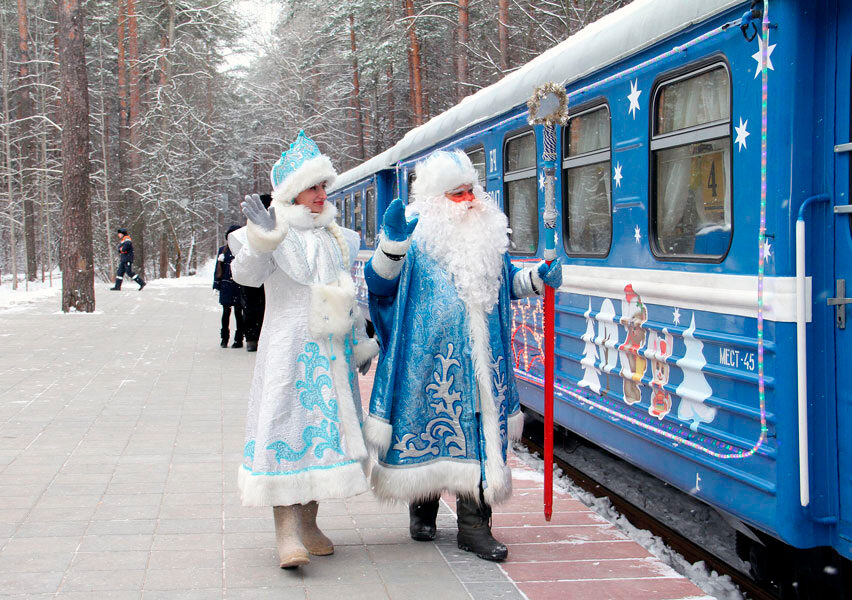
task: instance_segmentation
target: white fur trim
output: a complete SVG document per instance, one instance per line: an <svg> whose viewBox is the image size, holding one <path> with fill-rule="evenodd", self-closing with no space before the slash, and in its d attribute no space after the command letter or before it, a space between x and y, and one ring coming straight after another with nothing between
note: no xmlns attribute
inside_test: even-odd
<svg viewBox="0 0 852 600"><path fill-rule="evenodd" d="M375 455L380 458L384 457L390 445L392 434L392 427L389 423L369 414L364 422L362 429L365 441L371 452Z"/></svg>
<svg viewBox="0 0 852 600"><path fill-rule="evenodd" d="M481 308L467 305L469 328L472 345L472 360L479 393L483 432L485 439L485 485L484 496L487 504L492 505L501 502L509 497L512 491L511 473L502 457L502 446L499 423L499 412L492 392L491 369L491 356L489 335L485 313Z"/></svg>
<svg viewBox="0 0 852 600"><path fill-rule="evenodd" d="M310 286L310 303L308 319L308 328L313 337L322 338L329 335L344 335L351 331L354 320L355 298L355 288L354 283L348 273L342 272L335 283L327 285L316 284Z"/></svg>
<svg viewBox="0 0 852 600"><path fill-rule="evenodd" d="M507 425L509 439L513 441L519 440L522 437L524 425L524 416L523 412L519 411L509 417Z"/></svg>
<svg viewBox="0 0 852 600"><path fill-rule="evenodd" d="M330 189L336 179L337 174L329 158L324 155L320 155L305 162L295 171L288 176L273 192L273 201L283 205L292 204L298 194L324 181Z"/></svg>
<svg viewBox="0 0 852 600"><path fill-rule="evenodd" d="M538 273L538 264L534 267L527 267L530 269L532 281L534 287L533 289L535 294L540 295L544 292L545 285Z"/></svg>
<svg viewBox="0 0 852 600"><path fill-rule="evenodd" d="M335 341L333 349L326 341L324 345L329 353L325 356L336 355L336 359L331 362L331 369L333 373L338 400L338 405L340 425L340 431L346 445L347 457L361 461L365 461L369 456L362 433L360 420L357 414L349 378L351 373L350 367L344 358L345 354L342 341ZM358 385L356 377L353 384Z"/></svg>
<svg viewBox="0 0 852 600"><path fill-rule="evenodd" d="M240 464L238 471L238 485L241 493L242 505L247 506L277 506L297 504L304 504L311 501L350 497L366 492L369 488L361 463L355 462L330 470L314 470L288 475L275 476L253 475Z"/></svg>
<svg viewBox="0 0 852 600"><path fill-rule="evenodd" d="M446 459L437 460L421 465L406 467L393 467L380 463L374 464L371 476L371 483L374 494L381 499L387 501L413 502L433 498L443 490L459 495L478 499L480 468L478 461L461 461Z"/></svg>
<svg viewBox="0 0 852 600"><path fill-rule="evenodd" d="M333 221L337 214L337 209L332 203L326 202L321 213L317 214L312 213L306 206L293 204L284 204L274 201L270 206L274 206L277 222L284 221L291 226L297 229L309 229L327 226Z"/></svg>
<svg viewBox="0 0 852 600"><path fill-rule="evenodd" d="M405 255L407 252L411 244L411 239L410 237L405 240L399 241L395 241L388 239L382 235L379 243L379 247L388 254L397 255Z"/></svg>
<svg viewBox="0 0 852 600"><path fill-rule="evenodd" d="M371 261L371 265L374 272L380 277L386 280L392 280L399 276L405 263L405 259L395 260L390 259L386 254L381 244L374 252ZM392 254L405 254L407 247L405 251L398 253L388 251Z"/></svg>
<svg viewBox="0 0 852 600"><path fill-rule="evenodd" d="M289 231L289 226L288 221L276 215L276 223L274 229L267 231L249 220L246 226L246 235L247 241L252 250L261 253L268 253L273 252L284 239Z"/></svg>
<svg viewBox="0 0 852 600"><path fill-rule="evenodd" d="M453 152L441 151L434 152L424 160L418 163L415 168L416 178L413 184L412 194L417 198L441 196L461 185L478 183L478 175L469 158L464 152L457 150Z"/></svg>
<svg viewBox="0 0 852 600"><path fill-rule="evenodd" d="M359 367L365 364L379 353L379 345L375 338L360 338L354 346L352 357L356 366Z"/></svg>

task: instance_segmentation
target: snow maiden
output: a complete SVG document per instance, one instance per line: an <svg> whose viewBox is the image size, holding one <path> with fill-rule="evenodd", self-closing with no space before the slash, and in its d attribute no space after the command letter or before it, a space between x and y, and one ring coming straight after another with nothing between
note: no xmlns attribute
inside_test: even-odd
<svg viewBox="0 0 852 600"><path fill-rule="evenodd" d="M266 310L249 397L244 454L238 480L244 506L273 506L277 543L281 568L308 564L310 555L331 555L334 545L315 525L319 500L359 495L369 489L363 468L368 455L361 433L361 415L356 368L365 372L378 349L376 342L366 337L365 322L355 304L355 287L350 275L351 260L359 246L360 234L340 227L334 221L337 211L333 204L326 202L325 187L337 177L331 162L303 132L270 171L274 197L267 212L256 195L247 196L242 209L248 219L246 227L231 234L230 241L236 256L231 266L234 280L245 286L266 286Z"/></svg>

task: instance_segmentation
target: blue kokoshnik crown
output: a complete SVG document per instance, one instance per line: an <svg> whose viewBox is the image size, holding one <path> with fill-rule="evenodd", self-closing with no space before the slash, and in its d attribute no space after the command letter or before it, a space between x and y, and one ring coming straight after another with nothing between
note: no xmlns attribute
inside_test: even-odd
<svg viewBox="0 0 852 600"><path fill-rule="evenodd" d="M305 162L322 155L316 143L305 135L304 131L300 130L296 140L290 146L289 150L282 153L281 157L272 168L270 176L273 190L277 190L287 177L295 173Z"/></svg>

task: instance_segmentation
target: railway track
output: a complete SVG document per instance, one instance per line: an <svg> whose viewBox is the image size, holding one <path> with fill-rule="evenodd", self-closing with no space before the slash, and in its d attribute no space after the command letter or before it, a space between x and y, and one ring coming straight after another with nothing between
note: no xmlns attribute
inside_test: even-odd
<svg viewBox="0 0 852 600"><path fill-rule="evenodd" d="M691 563L702 561L712 570L721 575L728 575L746 597L752 600L779 600L779 596L762 586L730 564L711 553L644 510L563 460L554 454L554 463L579 487L595 496L608 498L616 510L623 515L636 527L647 530L659 537L671 548L680 554ZM529 438L526 431L521 441L531 452L543 456L542 442Z"/></svg>

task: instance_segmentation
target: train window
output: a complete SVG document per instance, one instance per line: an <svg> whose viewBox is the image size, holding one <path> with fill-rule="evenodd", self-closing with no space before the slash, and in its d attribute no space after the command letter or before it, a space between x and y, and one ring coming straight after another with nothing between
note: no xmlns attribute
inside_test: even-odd
<svg viewBox="0 0 852 600"><path fill-rule="evenodd" d="M364 217L365 223L365 242L367 246L371 246L375 243L376 233L376 195L374 187L369 187L365 193L365 213Z"/></svg>
<svg viewBox="0 0 852 600"><path fill-rule="evenodd" d="M343 224L344 227L350 227L351 220L351 214L352 196L348 194L344 199Z"/></svg>
<svg viewBox="0 0 852 600"><path fill-rule="evenodd" d="M360 191L354 194L353 204L352 208L353 214L353 220L352 229L360 233L362 225L362 204L361 199L362 195Z"/></svg>
<svg viewBox="0 0 852 600"><path fill-rule="evenodd" d="M564 244L566 252L574 255L605 256L609 251L612 237L610 119L608 108L604 104L578 114L569 119L564 135L563 186L564 208L563 212Z"/></svg>
<svg viewBox="0 0 852 600"><path fill-rule="evenodd" d="M337 210L337 214L335 218L336 222L340 225L342 224L342 206L341 201L342 197L339 196L334 199L334 204Z"/></svg>
<svg viewBox="0 0 852 600"><path fill-rule="evenodd" d="M484 188L486 181L486 165L484 148L481 146L473 149L467 150L466 152L476 170L480 183Z"/></svg>
<svg viewBox="0 0 852 600"><path fill-rule="evenodd" d="M658 256L706 259L720 259L726 254L732 235L731 129L730 116L730 73L724 64L716 64L665 82L657 87L654 97L654 130L651 142L653 191L651 208L654 251Z"/></svg>
<svg viewBox="0 0 852 600"><path fill-rule="evenodd" d="M412 189L413 183L416 179L416 175L413 168L408 174L407 184L408 196L407 202L413 202L412 195Z"/></svg>
<svg viewBox="0 0 852 600"><path fill-rule="evenodd" d="M535 254L538 244L538 192L536 182L536 147L534 133L531 131L507 140L505 150L504 189L504 208L507 214L511 230L510 239L512 246L510 252L514 254Z"/></svg>

